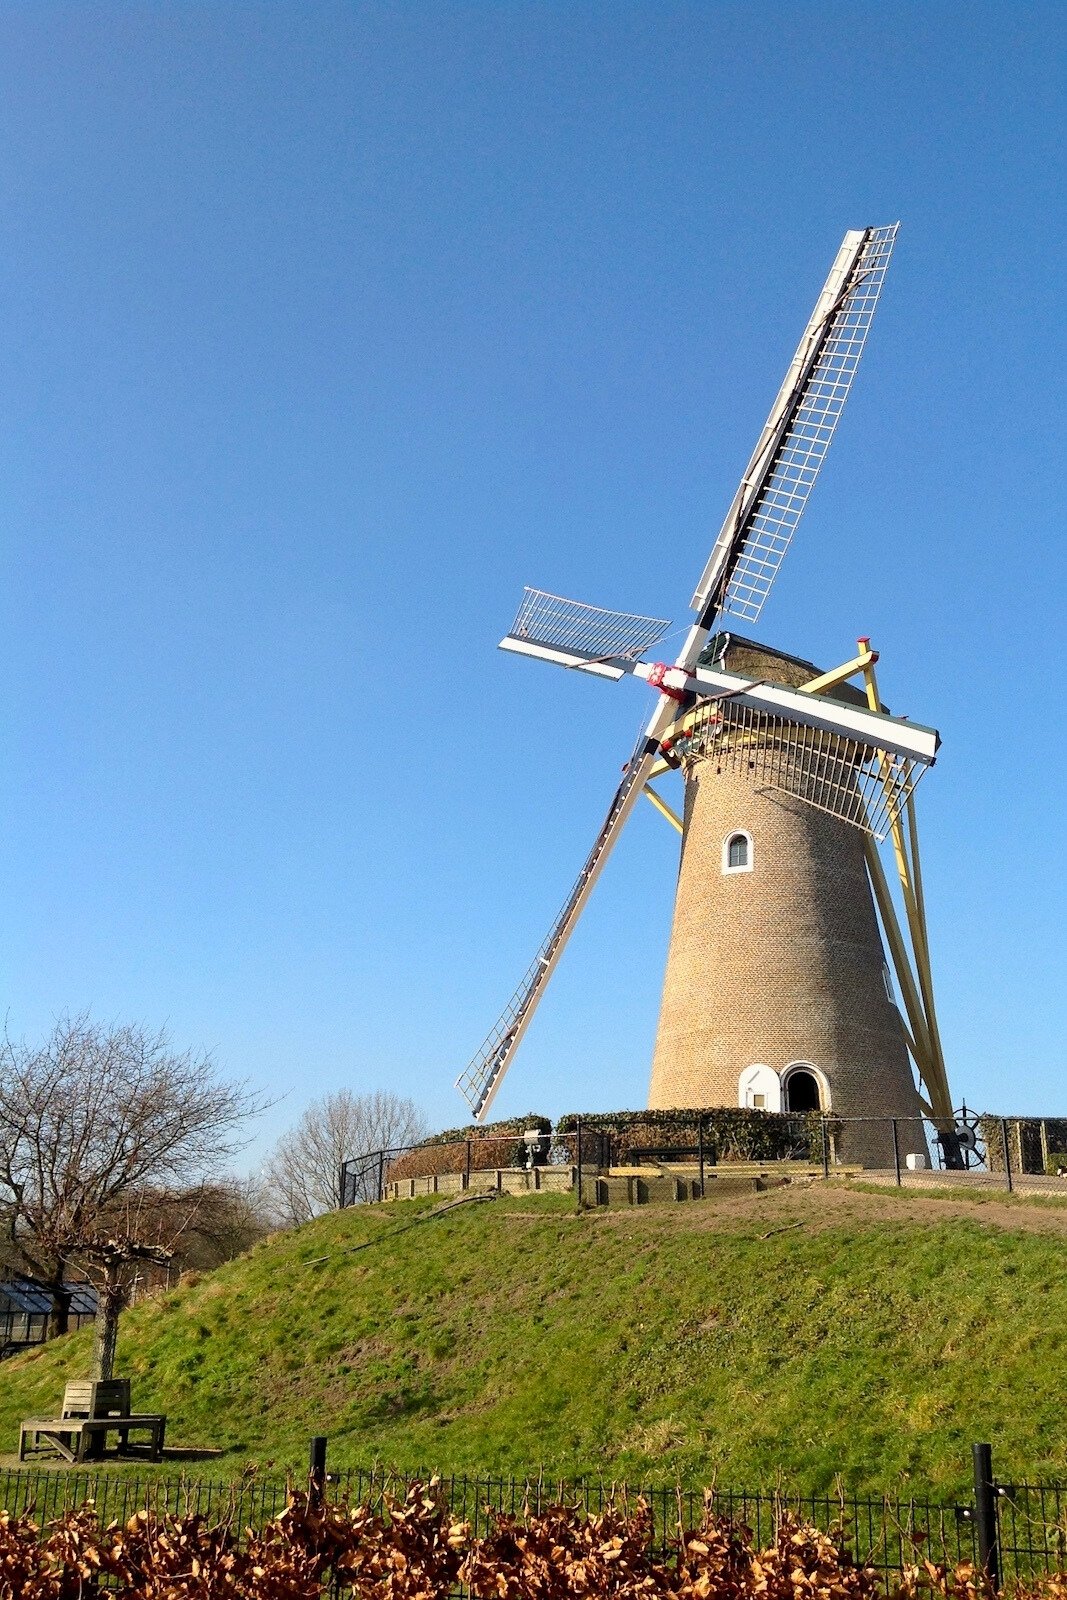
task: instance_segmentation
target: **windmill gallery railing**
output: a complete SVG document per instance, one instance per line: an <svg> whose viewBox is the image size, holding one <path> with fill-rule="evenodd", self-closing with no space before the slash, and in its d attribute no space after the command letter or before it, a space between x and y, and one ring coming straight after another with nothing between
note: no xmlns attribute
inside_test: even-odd
<svg viewBox="0 0 1067 1600"><path fill-rule="evenodd" d="M843 1118L817 1113L715 1113L670 1123L663 1116L567 1117L550 1130L544 1123L519 1132L481 1133L366 1152L343 1163L339 1175L340 1207L438 1194L444 1197L476 1193L575 1192L580 1204L639 1204L654 1200L705 1198L738 1182L759 1187L769 1180L840 1178L896 1187L949 1186L962 1192L986 1189L1067 1199L1067 1117L1008 1117L973 1113L962 1107L955 1122L964 1157L963 1169L947 1169L937 1127L925 1118Z"/></svg>

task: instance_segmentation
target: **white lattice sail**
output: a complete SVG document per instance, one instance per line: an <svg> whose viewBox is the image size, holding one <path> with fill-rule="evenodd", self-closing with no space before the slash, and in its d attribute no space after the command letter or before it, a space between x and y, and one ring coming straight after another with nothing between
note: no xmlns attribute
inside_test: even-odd
<svg viewBox="0 0 1067 1600"><path fill-rule="evenodd" d="M527 587L507 639L594 660L616 658L636 660L665 634L671 625L669 620L605 609Z"/></svg>
<svg viewBox="0 0 1067 1600"><path fill-rule="evenodd" d="M698 609L714 599L718 611L751 623L757 619L788 548L830 444L855 376L883 285L899 225L895 224L847 236L730 508L692 603Z"/></svg>

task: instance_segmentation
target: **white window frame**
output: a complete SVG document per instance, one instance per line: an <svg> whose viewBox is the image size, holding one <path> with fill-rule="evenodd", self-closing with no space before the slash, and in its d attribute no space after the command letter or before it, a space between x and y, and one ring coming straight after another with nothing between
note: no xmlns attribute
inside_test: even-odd
<svg viewBox="0 0 1067 1600"><path fill-rule="evenodd" d="M763 1109L779 1113L783 1108L781 1083L779 1074L766 1064L756 1063L744 1069L739 1077L738 1088L738 1106L754 1109L752 1102L754 1094L758 1092L766 1097Z"/></svg>
<svg viewBox="0 0 1067 1600"><path fill-rule="evenodd" d="M752 837L745 829L735 828L730 831L723 841L722 852L722 871L725 876L753 871L754 851ZM746 851L747 857L746 864L738 866L730 865L729 857L731 844L737 839L744 839L746 843Z"/></svg>

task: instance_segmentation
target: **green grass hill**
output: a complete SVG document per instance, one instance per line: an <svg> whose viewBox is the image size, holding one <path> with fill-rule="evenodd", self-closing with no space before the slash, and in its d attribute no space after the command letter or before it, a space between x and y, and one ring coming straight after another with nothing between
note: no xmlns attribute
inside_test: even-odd
<svg viewBox="0 0 1067 1600"><path fill-rule="evenodd" d="M963 1492L972 1440L992 1439L1001 1476L1067 1479L1067 1212L1062 1208L858 1192L819 1185L670 1206L582 1213L563 1197L500 1198L431 1216L433 1201L350 1210L265 1241L247 1256L124 1315L116 1370L133 1378L136 1408L168 1413L168 1445L223 1448L210 1473L234 1477L249 1464L302 1464L311 1433L329 1435L331 1463L464 1472L626 1479L631 1484L671 1481L821 1491L840 1477L848 1490ZM0 1366L0 1451L15 1451L20 1417L52 1412L66 1379L88 1371L89 1335L79 1334Z"/></svg>

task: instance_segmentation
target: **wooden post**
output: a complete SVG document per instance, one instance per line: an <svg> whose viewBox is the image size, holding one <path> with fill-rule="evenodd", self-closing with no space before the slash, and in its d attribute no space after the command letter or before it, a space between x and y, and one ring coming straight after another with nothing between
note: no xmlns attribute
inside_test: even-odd
<svg viewBox="0 0 1067 1600"><path fill-rule="evenodd" d="M896 1186L901 1186L902 1182L898 1126L898 1118L892 1118L892 1135L894 1158L895 1178Z"/></svg>
<svg viewBox="0 0 1067 1600"><path fill-rule="evenodd" d="M1002 1147L1005 1171L1005 1185L1008 1192L1012 1192L1014 1188L1012 1170L1010 1144L1007 1119L1001 1118L1001 1125Z"/></svg>
<svg viewBox="0 0 1067 1600"><path fill-rule="evenodd" d="M1040 1123L1040 1140L1042 1167L1043 1174L1048 1174L1050 1163L1050 1153L1047 1124L1043 1118Z"/></svg>

